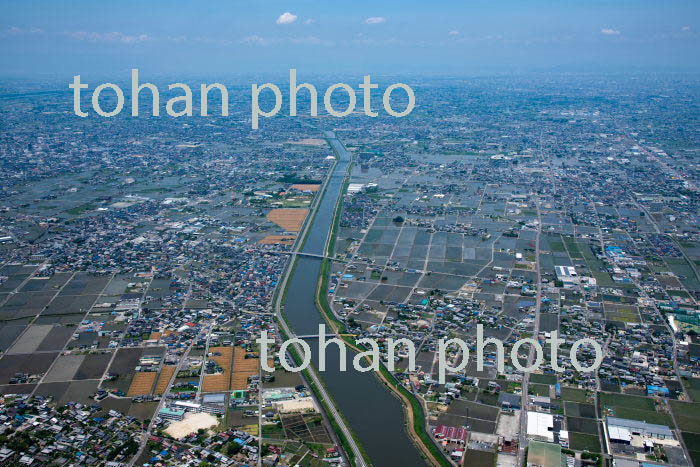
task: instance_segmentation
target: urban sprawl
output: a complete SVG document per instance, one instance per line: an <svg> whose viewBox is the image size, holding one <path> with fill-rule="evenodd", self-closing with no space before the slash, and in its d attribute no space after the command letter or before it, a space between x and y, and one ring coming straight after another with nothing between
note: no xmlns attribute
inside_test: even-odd
<svg viewBox="0 0 700 467"><path fill-rule="evenodd" d="M271 115L253 131L250 110L234 104L223 117L220 99L209 99L209 117L153 118L150 91L141 92L142 116L77 117L64 80L32 83L7 78L0 87L0 466L237 466L410 465L535 467L700 465L700 135L698 123L700 83L690 74L550 75L410 78L418 101L409 116L368 118L361 109L339 119L321 107L311 116L307 89L300 91L297 116ZM403 77L374 78L380 88L354 92L372 92L374 111L382 106L381 91ZM318 324L323 324L329 340L321 372ZM116 94L107 91L98 96L103 109L117 108ZM218 78L236 95L250 97L251 88ZM348 96L339 91L330 96L334 109L346 109ZM259 93L261 110L275 108L275 94ZM405 92L390 95L398 112L409 104ZM305 77L323 90L339 79ZM90 92L82 93L82 110L91 107Z"/></svg>

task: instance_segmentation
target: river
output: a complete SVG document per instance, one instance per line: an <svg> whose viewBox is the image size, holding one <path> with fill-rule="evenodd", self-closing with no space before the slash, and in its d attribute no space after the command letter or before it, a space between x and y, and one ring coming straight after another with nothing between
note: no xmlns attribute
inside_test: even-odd
<svg viewBox="0 0 700 467"><path fill-rule="evenodd" d="M336 345L330 345L326 352L326 371L319 373L335 402L364 448L372 464L379 467L392 466L416 466L427 465L406 431L406 419L401 402L373 373L357 373L352 367L353 350L347 349L347 372L339 372L340 355ZM286 298L283 304L285 316L294 333L299 335L318 334L318 324L325 322L315 303L315 296L322 262L320 258L298 256L296 266L289 278ZM332 132L326 132L326 136L338 160L308 231L302 252L322 255L331 230L335 209L352 156ZM312 361L317 367L317 339L306 339L312 350Z"/></svg>

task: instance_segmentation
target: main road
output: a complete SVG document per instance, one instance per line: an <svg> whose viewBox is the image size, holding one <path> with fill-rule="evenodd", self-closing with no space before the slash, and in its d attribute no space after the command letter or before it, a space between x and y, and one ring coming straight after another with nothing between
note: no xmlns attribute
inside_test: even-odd
<svg viewBox="0 0 700 467"><path fill-rule="evenodd" d="M539 196L535 198L538 219L537 232L535 242L537 285L537 292L533 328L533 338L537 341L539 335L540 315L542 299L542 288L540 258L540 240L542 229L542 221ZM520 429L519 427L519 447L517 465L519 466L524 465L525 457L525 451L527 443L527 412L530 372L525 372L523 376L521 388ZM527 367L533 366L535 355L535 350L534 346L530 346Z"/></svg>

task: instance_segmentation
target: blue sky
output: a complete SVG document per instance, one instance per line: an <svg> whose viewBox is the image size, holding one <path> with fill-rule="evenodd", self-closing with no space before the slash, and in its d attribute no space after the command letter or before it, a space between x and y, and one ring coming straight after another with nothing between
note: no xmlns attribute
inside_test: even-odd
<svg viewBox="0 0 700 467"><path fill-rule="evenodd" d="M410 73L476 73L557 70L561 71L649 69L660 70L698 69L700 52L700 3L696 0L483 0L425 1L409 0L363 1L310 0L144 1L58 1L52 0L0 1L0 74L82 74L126 72L136 66L146 73L181 73L190 74L284 72L292 66L307 72Z"/></svg>

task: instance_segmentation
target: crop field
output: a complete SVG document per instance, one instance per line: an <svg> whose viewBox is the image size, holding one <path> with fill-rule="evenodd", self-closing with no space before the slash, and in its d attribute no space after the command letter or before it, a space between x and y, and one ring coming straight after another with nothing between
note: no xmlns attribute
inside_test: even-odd
<svg viewBox="0 0 700 467"><path fill-rule="evenodd" d="M622 407L641 410L655 411L654 403L651 399L633 396L615 394L601 393L600 398L601 406L604 408L609 408L613 409L617 407Z"/></svg>
<svg viewBox="0 0 700 467"><path fill-rule="evenodd" d="M23 333L26 326L22 325L10 324L0 324L0 351L6 351L13 343L19 336L19 335Z"/></svg>
<svg viewBox="0 0 700 467"><path fill-rule="evenodd" d="M606 319L614 321L622 321L628 323L639 323L641 319L637 308L632 306L626 306L615 304L606 303L604 304Z"/></svg>
<svg viewBox="0 0 700 467"><path fill-rule="evenodd" d="M0 385L0 395L15 394L29 394L33 391L37 384L12 384L10 385Z"/></svg>
<svg viewBox="0 0 700 467"><path fill-rule="evenodd" d="M64 326L55 325L52 328L38 347L37 351L62 350L75 331L75 327L71 326Z"/></svg>
<svg viewBox="0 0 700 467"><path fill-rule="evenodd" d="M137 348L120 348L117 352L111 365L108 370L110 374L114 374L118 377L113 381L105 381L102 387L109 388L116 388L126 392L130 386L134 373L134 369L137 365L139 360L143 354L143 349Z"/></svg>
<svg viewBox="0 0 700 467"><path fill-rule="evenodd" d="M571 448L576 450L593 452L595 453L600 452L601 448L600 441L597 435L572 432L570 435L570 444Z"/></svg>
<svg viewBox="0 0 700 467"><path fill-rule="evenodd" d="M496 454L492 452L470 449L466 449L464 457L464 465L482 466L488 466L495 465L496 461Z"/></svg>
<svg viewBox="0 0 700 467"><path fill-rule="evenodd" d="M259 358L246 358L246 351L241 348L234 348L234 354L233 373L231 387L232 390L242 390L248 388L248 378L259 374Z"/></svg>
<svg viewBox="0 0 700 467"><path fill-rule="evenodd" d="M37 350L38 347L54 326L50 325L33 325L28 327L21 337L8 351L8 354L17 354L32 353Z"/></svg>
<svg viewBox="0 0 700 467"><path fill-rule="evenodd" d="M77 380L90 379L96 379L101 378L107 368L107 367L112 356L112 351L102 353L86 355L82 364L73 378Z"/></svg>
<svg viewBox="0 0 700 467"><path fill-rule="evenodd" d="M82 315L86 314L97 299L98 295L67 295L61 294L54 299L46 308L41 316L58 315L78 314Z"/></svg>
<svg viewBox="0 0 700 467"><path fill-rule="evenodd" d="M595 406L589 404L566 401L564 404L565 409L565 413L567 416L589 418L596 418L595 411Z"/></svg>
<svg viewBox="0 0 700 467"><path fill-rule="evenodd" d="M686 446L688 447L690 457L694 465L700 465L700 434L687 432L682 432L682 436Z"/></svg>
<svg viewBox="0 0 700 467"><path fill-rule="evenodd" d="M314 192L314 193L319 191L321 186L320 184L294 184L289 188L294 189L301 191L307 191Z"/></svg>
<svg viewBox="0 0 700 467"><path fill-rule="evenodd" d="M60 355L50 370L43 381L47 383L53 382L68 381L75 379L75 375L85 359L85 355Z"/></svg>
<svg viewBox="0 0 700 467"><path fill-rule="evenodd" d="M176 369L176 365L164 365L160 373L159 373L154 392L154 394L163 395Z"/></svg>
<svg viewBox="0 0 700 467"><path fill-rule="evenodd" d="M135 396L152 394L151 393L158 374L157 372L136 372L134 375L127 393L128 396Z"/></svg>
<svg viewBox="0 0 700 467"><path fill-rule="evenodd" d="M673 421L669 415L665 413L657 412L653 400L648 398L628 395L600 393L601 408L608 412L608 415L659 424L666 425L673 428Z"/></svg>
<svg viewBox="0 0 700 467"><path fill-rule="evenodd" d="M53 291L55 292L63 286L71 278L72 274L70 273L57 273L49 278L33 278L27 281L19 291L22 292L49 292Z"/></svg>
<svg viewBox="0 0 700 467"><path fill-rule="evenodd" d="M496 407L488 406L463 400L455 400L450 406L447 412L440 414L436 423L454 426L470 425L473 432L477 431L485 433L494 433L496 428L496 421L500 410Z"/></svg>
<svg viewBox="0 0 700 467"><path fill-rule="evenodd" d="M217 353L221 355L213 355L209 358L217 362L223 370L223 373L217 374L205 375L203 379L203 386L202 390L205 392L216 392L229 390L231 386L231 377L234 351L233 347L225 347L213 347L208 350L213 353Z"/></svg>
<svg viewBox="0 0 700 467"><path fill-rule="evenodd" d="M84 404L93 404L96 402L90 397L97 391L98 381L94 380L87 380L83 381L74 381L69 383L67 389L58 401L58 405L64 405L69 402L78 402Z"/></svg>
<svg viewBox="0 0 700 467"><path fill-rule="evenodd" d="M55 293L53 292L19 292L9 297L0 309L0 320L5 321L12 320L14 324L27 324L29 320L25 323L19 323L17 320L21 318L32 318L38 314L49 304Z"/></svg>
<svg viewBox="0 0 700 467"><path fill-rule="evenodd" d="M41 353L39 354L25 354L5 355L0 360L0 384L7 384L14 375L18 373L25 373L31 375L43 375L48 369L55 358L57 357L58 353Z"/></svg>
<svg viewBox="0 0 700 467"><path fill-rule="evenodd" d="M585 433L593 435L597 435L598 432L597 423L595 420L586 418L574 417L566 416L567 424L569 432Z"/></svg>
<svg viewBox="0 0 700 467"><path fill-rule="evenodd" d="M99 294L110 281L110 276L97 276L87 273L79 272L69 281L61 291L60 295L92 295Z"/></svg>
<svg viewBox="0 0 700 467"><path fill-rule="evenodd" d="M259 244L269 245L270 244L283 245L292 246L295 240L296 240L296 236L292 235L269 235L258 241Z"/></svg>
<svg viewBox="0 0 700 467"><path fill-rule="evenodd" d="M267 214L267 218L281 227L286 231L293 232L299 232L309 212L309 209L281 208L272 210Z"/></svg>
<svg viewBox="0 0 700 467"><path fill-rule="evenodd" d="M700 403L691 403L676 401L670 401L673 413L678 425L681 430L696 433L700 433Z"/></svg>

